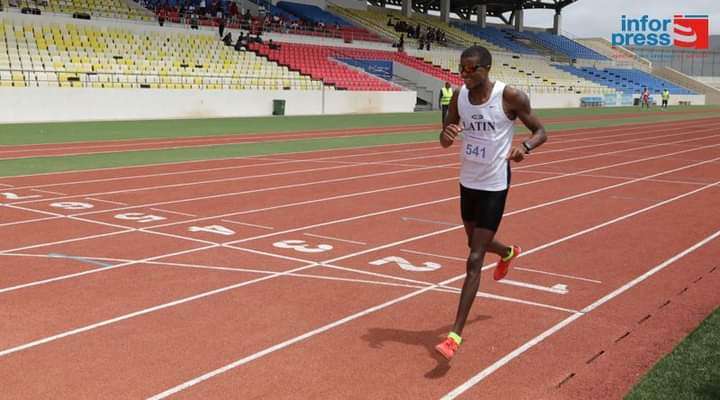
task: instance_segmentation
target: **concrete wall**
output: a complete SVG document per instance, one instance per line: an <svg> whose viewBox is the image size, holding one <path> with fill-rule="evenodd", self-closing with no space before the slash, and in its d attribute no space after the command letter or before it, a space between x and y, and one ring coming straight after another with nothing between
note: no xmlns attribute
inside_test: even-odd
<svg viewBox="0 0 720 400"><path fill-rule="evenodd" d="M704 94L706 99L706 104L720 104L720 90L695 79L669 67L657 67L652 69L652 73L671 82L690 89L698 93ZM672 101L675 96L671 96L671 103Z"/></svg>
<svg viewBox="0 0 720 400"><path fill-rule="evenodd" d="M67 88L0 88L0 123L60 121L115 120L190 118L265 116L272 115L274 98L286 100L285 115L301 115L412 112L415 106L416 96L415 91L391 92L319 91L253 91L120 89Z"/></svg>
<svg viewBox="0 0 720 400"><path fill-rule="evenodd" d="M332 0L328 2L344 8L360 10L367 10L367 2L364 0Z"/></svg>
<svg viewBox="0 0 720 400"><path fill-rule="evenodd" d="M301 3L303 4L316 6L324 10L327 6L327 1L325 0L302 0ZM275 5L282 0L271 0L271 4Z"/></svg>
<svg viewBox="0 0 720 400"><path fill-rule="evenodd" d="M434 77L421 72L415 69L394 61L393 66L393 73L401 78L414 82L417 86L425 88L431 93L430 98L422 98L432 104L433 109L439 109L439 102L440 90L445 85L443 81Z"/></svg>

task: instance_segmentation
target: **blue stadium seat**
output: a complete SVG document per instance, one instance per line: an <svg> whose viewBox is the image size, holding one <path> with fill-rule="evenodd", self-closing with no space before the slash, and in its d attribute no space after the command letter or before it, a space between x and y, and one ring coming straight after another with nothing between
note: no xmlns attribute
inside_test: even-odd
<svg viewBox="0 0 720 400"><path fill-rule="evenodd" d="M539 54L533 49L528 47L518 40L519 38L514 31L508 30L503 30L492 27L481 28L479 25L461 21L451 21L451 25L486 41L498 46L509 50L516 53L525 54Z"/></svg>
<svg viewBox="0 0 720 400"><path fill-rule="evenodd" d="M337 25L340 27L353 27L353 25L344 19L321 9L316 6L285 1L280 1L275 5L280 8L305 20L316 24L320 22L329 27Z"/></svg>
<svg viewBox="0 0 720 400"><path fill-rule="evenodd" d="M599 69L588 67L579 68L569 65L552 64L559 69L614 89L625 94L634 94L641 93L643 88L647 87L651 94L660 94L664 88L667 88L671 94L692 95L696 93L650 74L636 69L623 69L615 68Z"/></svg>

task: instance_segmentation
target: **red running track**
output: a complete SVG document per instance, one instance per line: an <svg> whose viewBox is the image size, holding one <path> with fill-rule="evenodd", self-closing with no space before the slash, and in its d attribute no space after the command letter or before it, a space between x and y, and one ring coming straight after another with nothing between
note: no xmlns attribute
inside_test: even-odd
<svg viewBox="0 0 720 400"><path fill-rule="evenodd" d="M20 197L38 195L42 198L6 199L3 209L0 287L5 325L0 336L0 382L10 398L164 398L298 398L435 398L447 395L469 398L612 398L622 397L636 379L719 304L720 269L713 255L720 251L714 204L720 191L720 128L711 122L688 122L684 133L662 123L653 127L651 144L641 136L652 126L588 138L576 133L561 135L514 170L513 187L499 237L522 244L526 250L504 282L493 282L486 273L464 337L468 340L450 365L431 352L452 323L467 254L457 214L456 155L433 144L359 149L189 164L196 170L177 175L182 165L62 174L1 180ZM51 182L42 191L66 190L62 195L31 191Z"/></svg>

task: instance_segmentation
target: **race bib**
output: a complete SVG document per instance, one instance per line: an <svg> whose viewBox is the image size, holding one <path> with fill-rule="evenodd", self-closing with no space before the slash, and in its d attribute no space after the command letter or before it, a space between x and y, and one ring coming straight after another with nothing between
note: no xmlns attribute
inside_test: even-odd
<svg viewBox="0 0 720 400"><path fill-rule="evenodd" d="M488 164L492 163L496 155L495 142L487 139L475 138L469 139L467 136L463 142L463 148L462 155L465 160L482 164Z"/></svg>

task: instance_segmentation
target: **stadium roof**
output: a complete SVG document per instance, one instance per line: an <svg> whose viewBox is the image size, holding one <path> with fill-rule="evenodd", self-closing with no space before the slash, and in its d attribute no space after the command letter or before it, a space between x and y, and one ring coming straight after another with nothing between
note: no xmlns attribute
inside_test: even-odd
<svg viewBox="0 0 720 400"><path fill-rule="evenodd" d="M450 0L450 10L463 18L468 19L474 13L473 9L479 5L486 5L488 16L501 18L505 23L510 23L510 18L502 15L520 8L527 9L554 9L557 13L564 7L573 3L578 0ZM431 10L440 11L440 0L412 0L413 9L419 12L425 12ZM382 6L382 3L391 4L398 6L402 6L402 0L369 0L373 5Z"/></svg>

